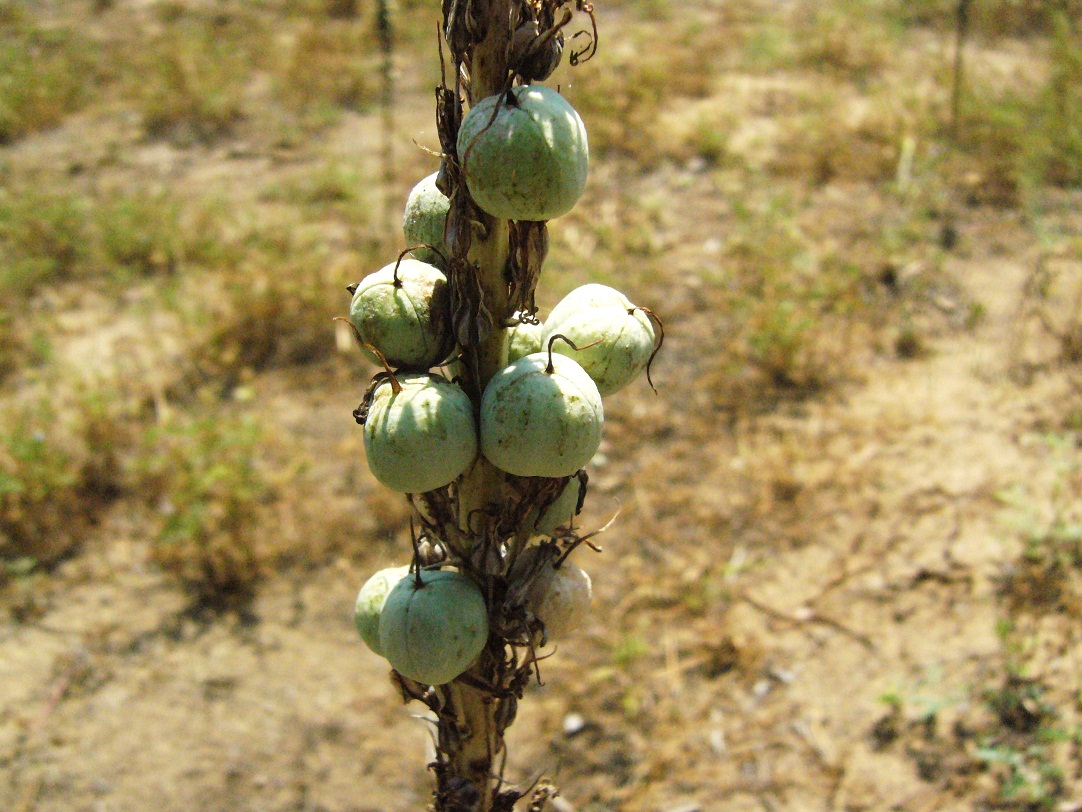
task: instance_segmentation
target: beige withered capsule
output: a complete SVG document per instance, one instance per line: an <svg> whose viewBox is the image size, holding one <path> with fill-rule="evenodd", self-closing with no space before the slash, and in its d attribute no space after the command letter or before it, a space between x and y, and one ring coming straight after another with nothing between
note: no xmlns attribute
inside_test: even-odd
<svg viewBox="0 0 1082 812"><path fill-rule="evenodd" d="M523 574L532 571L541 556L547 559L540 567L526 593L526 608L544 625L546 638L550 639L562 637L580 626L588 615L592 602L592 583L590 577L583 569L565 561L558 567L554 567L550 548L532 547L524 551L515 569Z"/></svg>

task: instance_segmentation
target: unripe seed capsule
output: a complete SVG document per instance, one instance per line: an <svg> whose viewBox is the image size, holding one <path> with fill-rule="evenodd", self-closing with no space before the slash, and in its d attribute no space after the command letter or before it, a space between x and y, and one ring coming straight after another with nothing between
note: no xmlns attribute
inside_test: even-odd
<svg viewBox="0 0 1082 812"><path fill-rule="evenodd" d="M363 278L354 290L349 317L362 343L362 353L376 364L381 362L364 344L369 345L379 351L391 367L425 370L445 360L453 348L453 337L450 327L450 291L445 275L433 265L410 258L405 258Z"/></svg>
<svg viewBox="0 0 1082 812"><path fill-rule="evenodd" d="M389 380L376 384L364 423L364 441L369 467L375 477L391 490L407 493L422 493L447 485L463 473L477 455L477 436L472 403L466 393L457 385L430 375L409 375L398 377L399 392Z"/></svg>
<svg viewBox="0 0 1082 812"><path fill-rule="evenodd" d="M584 486L581 480L573 477L567 483L555 500L547 507L537 520L533 530L539 535L551 535L557 528L569 525L577 514L581 495Z"/></svg>
<svg viewBox="0 0 1082 812"><path fill-rule="evenodd" d="M624 294L612 287L597 283L588 283L572 290L553 308L545 322L545 326L553 332L560 332L559 325L569 316L584 308L611 307L627 310L635 307Z"/></svg>
<svg viewBox="0 0 1082 812"><path fill-rule="evenodd" d="M481 407L481 446L483 455L500 469L519 476L563 477L572 475L589 462L600 446L604 417L600 393L590 377L573 358L539 351L516 361L493 376L483 392Z"/></svg>
<svg viewBox="0 0 1082 812"><path fill-rule="evenodd" d="M464 117L457 138L458 157L463 166L470 195L481 209L496 218L532 221L553 219L571 210L584 190L588 171L588 148L586 130L576 111L555 89L539 84L517 86L506 93L481 99Z"/></svg>
<svg viewBox="0 0 1082 812"><path fill-rule="evenodd" d="M543 345L542 341L543 325L539 322L533 322L519 321L508 328L508 362L511 363L527 355L541 351Z"/></svg>
<svg viewBox="0 0 1082 812"><path fill-rule="evenodd" d="M557 332L574 342L582 350L574 352L569 345L555 344L554 351L570 355L582 366L594 381L603 397L615 393L628 385L645 369L657 346L657 337L651 318L640 308L625 309L607 306L599 306L579 309L563 318L557 327L546 326L544 340Z"/></svg>
<svg viewBox="0 0 1082 812"><path fill-rule="evenodd" d="M408 576L400 580L387 597L379 622L379 636L384 655L395 669L405 677L427 685L441 685L451 682L470 666L484 648L488 637L488 621L486 605L480 590L469 578L455 571L421 571L417 576Z"/></svg>
<svg viewBox="0 0 1082 812"><path fill-rule="evenodd" d="M379 640L379 619L388 594L399 581L409 573L409 566L399 566L380 570L370 577L362 587L356 599L354 615L355 624L365 644L377 655L384 656L382 647Z"/></svg>
<svg viewBox="0 0 1082 812"><path fill-rule="evenodd" d="M420 181L412 190L407 200L404 213L404 230L407 246L431 246L414 248L411 252L417 260L440 266L443 260L438 252L445 253L445 225L450 206L449 200L436 186L437 173L433 173Z"/></svg>

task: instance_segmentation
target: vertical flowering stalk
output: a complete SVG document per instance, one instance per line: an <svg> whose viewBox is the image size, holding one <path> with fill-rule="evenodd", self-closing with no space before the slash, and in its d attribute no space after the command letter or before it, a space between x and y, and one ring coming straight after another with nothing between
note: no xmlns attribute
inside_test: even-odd
<svg viewBox="0 0 1082 812"><path fill-rule="evenodd" d="M590 577L567 559L587 538L573 526L586 494L586 467L601 443L603 396L622 388L647 367L661 344L660 321L610 287L585 284L561 302L545 325L538 320L534 300L548 246L547 221L570 211L585 188L588 159L586 131L578 115L556 90L543 84L564 54L564 29L576 9L592 23L585 48L569 53L572 64L594 52L593 7L581 0L443 0L444 82L436 89L436 115L442 153L440 172L418 183L407 204L404 227L413 257L399 259L351 287L350 321L365 352L387 368L374 378L354 416L362 424L370 470L383 484L407 494L415 523L412 564L379 571L362 587L355 609L356 624L367 646L390 661L393 681L405 701L420 701L436 716L435 811L507 812L530 791L530 810L540 810L555 791L549 784L523 790L503 784L504 737L545 644L575 627L590 604Z"/></svg>

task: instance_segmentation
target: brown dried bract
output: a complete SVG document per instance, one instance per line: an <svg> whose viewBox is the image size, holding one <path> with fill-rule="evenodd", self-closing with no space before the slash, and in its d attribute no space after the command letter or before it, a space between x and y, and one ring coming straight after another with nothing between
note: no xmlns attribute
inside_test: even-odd
<svg viewBox="0 0 1082 812"><path fill-rule="evenodd" d="M509 287L509 309L532 318L536 312L535 293L543 264L549 251L549 242L546 222L520 221L511 223L509 229L510 249L507 272Z"/></svg>

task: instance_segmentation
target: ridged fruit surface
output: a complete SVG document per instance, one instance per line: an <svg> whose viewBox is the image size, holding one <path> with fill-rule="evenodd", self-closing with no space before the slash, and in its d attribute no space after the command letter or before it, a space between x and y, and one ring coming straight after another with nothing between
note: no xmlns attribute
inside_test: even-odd
<svg viewBox="0 0 1082 812"><path fill-rule="evenodd" d="M441 685L451 682L470 666L484 648L488 637L488 616L483 596L474 582L457 571L421 571L419 587L415 576L404 577L391 591L384 605L379 624L379 636L384 655L395 669L404 676L426 685Z"/></svg>
<svg viewBox="0 0 1082 812"><path fill-rule="evenodd" d="M383 656L383 651L379 641L379 619L388 594L393 588L409 572L409 566L400 566L380 570L370 577L360 589L355 604L354 618L356 627L366 645L377 655Z"/></svg>
<svg viewBox="0 0 1082 812"><path fill-rule="evenodd" d="M601 396L594 382L575 360L558 354L551 354L552 371L548 370L550 353L540 352L525 356L501 370L490 380L482 396L480 433L482 454L500 469L519 476L564 477L572 475L590 461L600 445L604 420Z"/></svg>
<svg viewBox="0 0 1082 812"><path fill-rule="evenodd" d="M514 220L539 221L552 219L570 211L581 196L586 184L589 160L586 130L576 110L554 89L539 83L512 88L511 92L481 99L464 117L457 139L458 157L465 171L466 182L471 196L480 208L494 217Z"/></svg>
<svg viewBox="0 0 1082 812"><path fill-rule="evenodd" d="M377 364L379 360L364 344L370 345L382 353L390 367L418 370L426 370L445 360L454 348L450 322L450 291L445 274L433 265L410 258L404 258L397 265L393 263L367 276L358 283L351 302L349 319L358 332L365 356Z"/></svg>
<svg viewBox="0 0 1082 812"><path fill-rule="evenodd" d="M364 442L369 467L375 478L392 490L404 493L423 493L449 484L467 469L476 457L478 444L473 406L467 394L455 384L426 374L399 377L400 391L396 393L390 381L379 384L375 389L364 425Z"/></svg>
<svg viewBox="0 0 1082 812"><path fill-rule="evenodd" d="M415 248L410 253L418 260L439 266L442 261L440 253L446 255L445 234L445 227L450 205L449 200L436 186L437 173L433 173L420 181L413 189L408 197L404 212L403 225L407 247L425 245L431 247Z"/></svg>

